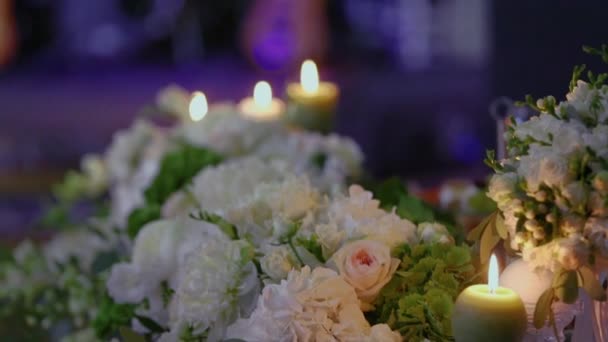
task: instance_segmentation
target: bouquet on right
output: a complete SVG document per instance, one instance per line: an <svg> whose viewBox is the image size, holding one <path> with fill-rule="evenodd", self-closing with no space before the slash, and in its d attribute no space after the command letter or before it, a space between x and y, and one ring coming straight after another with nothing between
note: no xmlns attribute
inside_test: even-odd
<svg viewBox="0 0 608 342"><path fill-rule="evenodd" d="M553 285L544 292L536 306L535 323L542 325L550 312L550 306L553 301L572 303L577 299L579 287L584 289L595 300L606 300L606 293L596 278L598 271L608 267L608 86L604 83L608 78L608 74L595 74L587 72L587 81L581 79L585 65L575 67L569 92L561 103L551 96L534 101L529 95L525 102L540 114L520 124L513 120L505 135L508 156L502 160L496 160L493 152L489 152L486 163L496 171L490 182L488 196L497 203L498 212L484 222L473 234L473 239L480 241L482 258L485 251L491 250L501 239L506 241L505 246L518 254L535 270L546 269L554 273ZM608 47L602 45L601 49L585 48L586 52L599 55L608 63Z"/></svg>

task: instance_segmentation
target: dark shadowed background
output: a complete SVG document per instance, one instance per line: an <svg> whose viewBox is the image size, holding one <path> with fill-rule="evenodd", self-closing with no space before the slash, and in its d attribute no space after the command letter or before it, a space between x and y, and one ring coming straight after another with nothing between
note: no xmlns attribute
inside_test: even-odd
<svg viewBox="0 0 608 342"><path fill-rule="evenodd" d="M8 237L18 235L35 220L52 182L59 179L68 167L76 167L83 153L103 151L116 130L128 126L141 108L153 101L157 89L174 82L190 90L203 90L211 101L228 100L237 101L248 94L257 79L268 79L279 95L288 81L297 79L299 62L311 56L320 64L321 77L336 82L342 89L335 131L356 139L366 155L366 167L376 176L398 175L431 186L450 177L482 179L488 171L482 164L485 148L495 148L495 125L488 112L489 104L500 95L519 100L526 94L563 96L574 64L586 63L596 70L603 68L599 62L581 53L582 44L598 45L608 40L608 27L604 23L608 3L600 1L536 0L491 1L483 0L221 0L0 0L0 232Z"/></svg>

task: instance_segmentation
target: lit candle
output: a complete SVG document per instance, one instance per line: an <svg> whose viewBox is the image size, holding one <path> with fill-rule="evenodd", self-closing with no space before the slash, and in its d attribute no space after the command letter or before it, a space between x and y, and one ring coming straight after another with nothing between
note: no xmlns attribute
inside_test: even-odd
<svg viewBox="0 0 608 342"><path fill-rule="evenodd" d="M207 100L205 94L199 91L195 91L192 95L189 106L189 114L192 121L196 122L201 120L207 114L208 110L208 105Z"/></svg>
<svg viewBox="0 0 608 342"><path fill-rule="evenodd" d="M285 106L282 100L272 97L272 90L268 82L260 81L254 86L253 98L249 97L242 100L239 105L239 109L243 114L245 116L255 120L266 121L279 119L285 111Z"/></svg>
<svg viewBox="0 0 608 342"><path fill-rule="evenodd" d="M339 89L335 84L328 82L320 82L316 64L311 60L305 60L301 66L300 79L300 83L290 83L287 88L287 93L289 100L287 115L287 119L293 124L299 127L326 132L331 129L333 119L339 94Z"/></svg>
<svg viewBox="0 0 608 342"><path fill-rule="evenodd" d="M452 329L456 342L520 342L525 334L527 323L526 312L522 301L517 293L510 289L498 286L499 273L496 257L492 254L489 267L487 285L474 285L467 288L459 295L456 301L452 315Z"/></svg>

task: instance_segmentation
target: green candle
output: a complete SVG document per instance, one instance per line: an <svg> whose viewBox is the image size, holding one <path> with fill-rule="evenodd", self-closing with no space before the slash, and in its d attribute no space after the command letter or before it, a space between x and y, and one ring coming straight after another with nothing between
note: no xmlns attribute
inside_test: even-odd
<svg viewBox="0 0 608 342"><path fill-rule="evenodd" d="M490 262L489 278L489 285L473 285L464 290L457 298L452 316L452 329L456 342L518 342L523 339L527 325L526 312L522 301L518 294L509 288L498 287L498 268L496 259L493 255Z"/></svg>
<svg viewBox="0 0 608 342"><path fill-rule="evenodd" d="M316 66L313 61L307 60L302 64L301 73L301 83L290 83L287 88L288 104L286 118L290 124L296 127L328 133L332 127L337 102L339 95L339 89L335 84L328 82L320 82Z"/></svg>

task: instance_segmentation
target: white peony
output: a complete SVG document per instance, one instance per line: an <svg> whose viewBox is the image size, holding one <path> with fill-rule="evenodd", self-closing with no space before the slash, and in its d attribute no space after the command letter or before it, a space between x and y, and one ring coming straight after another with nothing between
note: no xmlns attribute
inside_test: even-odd
<svg viewBox="0 0 608 342"><path fill-rule="evenodd" d="M391 257L390 250L387 245L376 241L368 240L359 240L345 245L336 252L328 262L331 268L336 269L342 278L355 289L358 297L362 302L362 310L369 310L373 308L372 303L382 288L390 281L400 262L399 260Z"/></svg>
<svg viewBox="0 0 608 342"><path fill-rule="evenodd" d="M387 333L384 326L375 328L370 327L359 307L358 300L354 289L333 271L325 268L317 268L312 270L307 266L299 271L291 271L287 279L278 284L267 285L258 300L257 307L250 317L246 319L240 319L228 328L226 338L235 338L253 342L277 341L281 342L296 341L310 342L315 341L367 341L373 332L376 336L391 336L394 341L395 336Z"/></svg>

